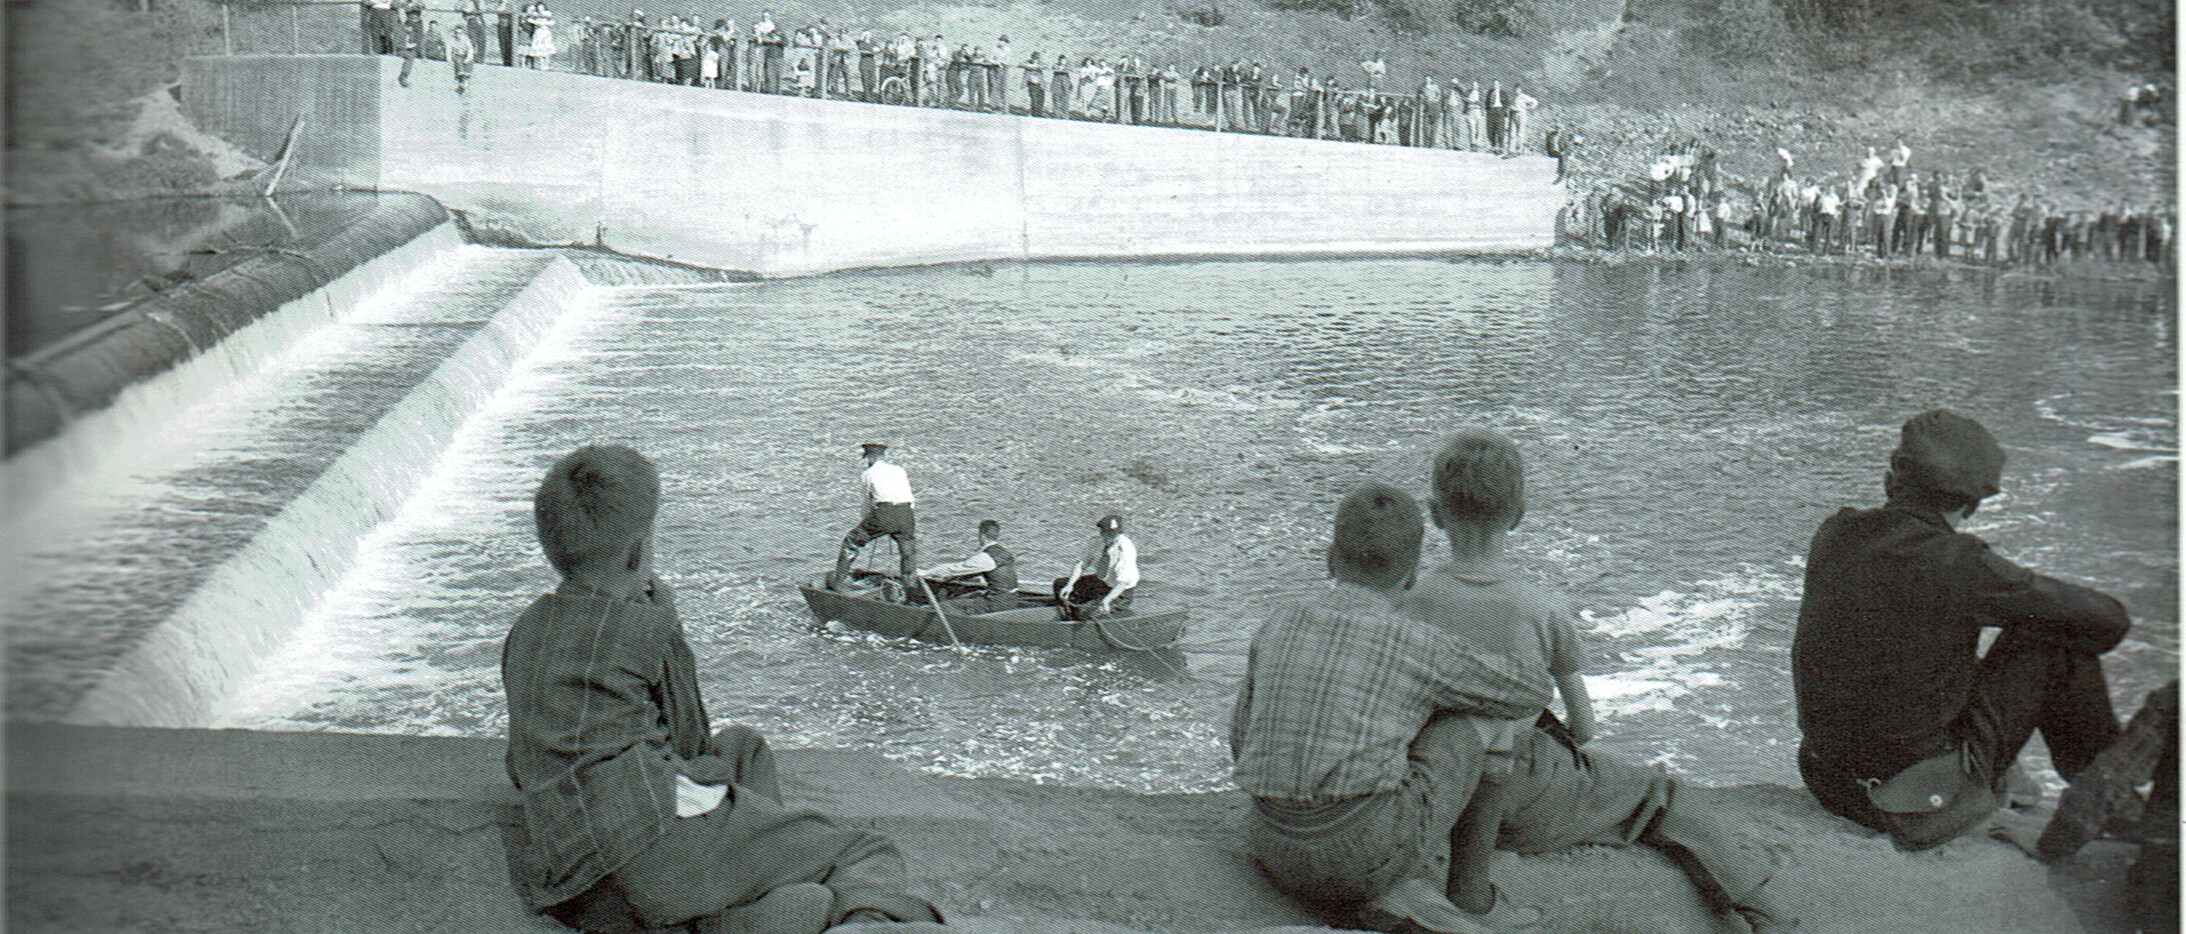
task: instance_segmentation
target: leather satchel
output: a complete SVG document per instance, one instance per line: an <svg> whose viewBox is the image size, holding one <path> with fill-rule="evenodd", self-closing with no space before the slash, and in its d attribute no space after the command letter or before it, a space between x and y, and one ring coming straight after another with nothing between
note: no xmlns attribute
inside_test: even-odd
<svg viewBox="0 0 2186 934"><path fill-rule="evenodd" d="M1967 792L1984 786L1965 766L1962 750L1955 749L1914 763L1888 779L1862 779L1868 798L1879 809L1890 814L1918 814L1939 812L1948 808Z"/></svg>

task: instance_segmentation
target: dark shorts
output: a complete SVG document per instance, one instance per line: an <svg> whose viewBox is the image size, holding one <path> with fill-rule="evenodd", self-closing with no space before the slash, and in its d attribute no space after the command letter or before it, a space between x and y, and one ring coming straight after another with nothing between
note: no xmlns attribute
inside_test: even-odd
<svg viewBox="0 0 2186 934"><path fill-rule="evenodd" d="M846 543L861 548L876 538L886 536L901 542L916 541L914 506L907 504L882 503L874 505L846 538Z"/></svg>
<svg viewBox="0 0 2186 934"><path fill-rule="evenodd" d="M1068 576L1055 579L1052 591L1059 601L1072 605L1077 605L1094 603L1106 597L1112 588L1106 581L1087 575L1079 578L1075 585L1071 585ZM1130 607L1136 588L1117 596L1113 606L1119 608ZM1067 595L1062 590L1067 585L1073 586Z"/></svg>

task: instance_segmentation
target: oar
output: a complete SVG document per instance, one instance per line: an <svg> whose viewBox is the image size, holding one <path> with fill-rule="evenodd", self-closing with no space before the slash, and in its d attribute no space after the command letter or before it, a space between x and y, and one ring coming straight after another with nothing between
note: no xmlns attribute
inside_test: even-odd
<svg viewBox="0 0 2186 934"><path fill-rule="evenodd" d="M951 624L941 603L936 597L924 577L918 575L917 579L930 604L942 623L954 646L961 651L963 646L954 632Z"/></svg>

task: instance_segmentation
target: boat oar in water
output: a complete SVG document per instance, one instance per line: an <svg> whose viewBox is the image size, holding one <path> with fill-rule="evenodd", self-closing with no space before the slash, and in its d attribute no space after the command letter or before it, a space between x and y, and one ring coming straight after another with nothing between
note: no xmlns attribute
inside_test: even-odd
<svg viewBox="0 0 2186 934"><path fill-rule="evenodd" d="M960 650L964 648L954 631L945 611L941 603L936 597L925 578L919 576L918 582L922 591L928 600L936 615L940 620L954 647Z"/></svg>

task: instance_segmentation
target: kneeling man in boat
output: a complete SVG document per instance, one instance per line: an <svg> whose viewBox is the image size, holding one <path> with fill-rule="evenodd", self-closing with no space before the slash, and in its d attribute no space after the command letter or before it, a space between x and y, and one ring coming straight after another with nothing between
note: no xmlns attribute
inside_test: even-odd
<svg viewBox="0 0 2186 934"><path fill-rule="evenodd" d="M1071 616L1103 616L1130 605L1134 591L1139 582L1135 544L1122 530L1123 521L1119 515L1108 514L1096 522L1097 533L1069 576L1056 579L1053 593Z"/></svg>
<svg viewBox="0 0 2186 934"><path fill-rule="evenodd" d="M979 549L963 560L917 571L919 577L936 583L933 588L941 599L968 597L983 600L986 608L974 612L984 612L1016 608L1020 603L1015 593L1018 583L1014 556L1001 542L1001 525L997 520L985 519L978 526Z"/></svg>
<svg viewBox="0 0 2186 934"><path fill-rule="evenodd" d="M1888 835L1907 851L1938 845L1984 824L1998 809L2006 778L2033 732L2041 730L2059 773L2073 783L2120 734L2099 656L2120 643L2131 621L2120 601L2092 589L2034 573L1992 552L1985 541L1957 529L1998 487L2006 455L1987 430L1973 419L1938 408L1906 421L1884 482L1888 501L1879 509L1844 509L1824 521L1812 540L1792 652L1793 678L1802 738L1798 761L1805 784L1827 810ZM1985 656L1977 650L1984 626L2002 630Z"/></svg>
<svg viewBox="0 0 2186 934"><path fill-rule="evenodd" d="M902 580L907 587L913 582L915 573L916 542L914 500L905 469L882 459L888 445L870 441L861 446L866 467L861 475L864 503L860 523L844 537L835 567L826 578L826 589L843 591L849 581L852 564L863 547L878 537L889 536L895 541L899 555Z"/></svg>

